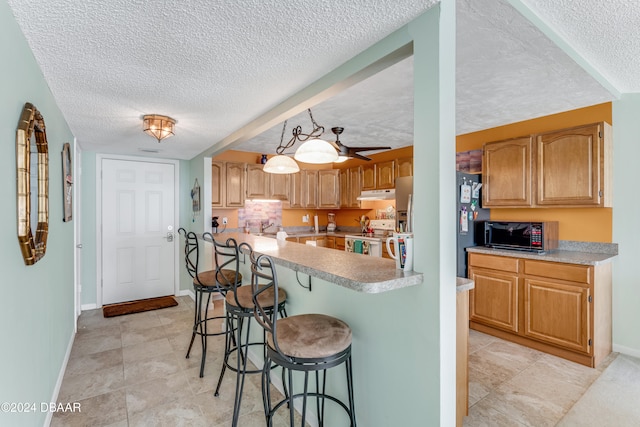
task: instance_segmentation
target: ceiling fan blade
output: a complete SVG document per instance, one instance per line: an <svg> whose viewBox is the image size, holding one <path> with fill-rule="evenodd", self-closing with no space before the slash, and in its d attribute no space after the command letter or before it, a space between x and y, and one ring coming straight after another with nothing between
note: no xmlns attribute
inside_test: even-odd
<svg viewBox="0 0 640 427"><path fill-rule="evenodd" d="M375 147L369 146L371 147L348 147L350 152L370 151L375 150L385 150L390 149L390 147L386 147L380 146Z"/></svg>
<svg viewBox="0 0 640 427"><path fill-rule="evenodd" d="M370 161L371 159L365 156L361 155L357 153L351 153L350 156L351 158L355 158L363 160Z"/></svg>

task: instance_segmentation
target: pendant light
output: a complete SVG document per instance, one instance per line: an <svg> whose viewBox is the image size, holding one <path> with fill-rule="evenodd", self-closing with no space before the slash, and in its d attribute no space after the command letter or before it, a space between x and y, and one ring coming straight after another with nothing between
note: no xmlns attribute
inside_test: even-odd
<svg viewBox="0 0 640 427"><path fill-rule="evenodd" d="M280 144L276 150L277 154L269 159L265 164L262 170L267 173L278 174L290 174L298 172L300 170L298 164L290 157L282 154L286 148L283 145L283 139L286 127L287 121L285 120L282 131Z"/></svg>

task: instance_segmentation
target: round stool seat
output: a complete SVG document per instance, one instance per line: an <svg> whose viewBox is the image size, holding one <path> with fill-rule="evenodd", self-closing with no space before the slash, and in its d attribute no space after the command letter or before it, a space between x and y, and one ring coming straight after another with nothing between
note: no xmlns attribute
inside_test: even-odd
<svg viewBox="0 0 640 427"><path fill-rule="evenodd" d="M280 351L287 356L303 359L315 359L331 357L344 351L352 344L352 333L350 327L340 319L321 314L304 314L278 319L277 324L277 338ZM274 350L273 336L269 333L267 337L268 345Z"/></svg>
<svg viewBox="0 0 640 427"><path fill-rule="evenodd" d="M244 287L239 287L234 291L228 292L225 299L228 305L233 308L241 308L253 312L254 307L253 296L253 289L249 286ZM269 289L258 296L259 304L266 309L273 308L274 298L274 289ZM285 290L281 289L278 294L278 305L282 304L286 301L287 295ZM265 288L264 284L261 288ZM240 307L237 306L239 302Z"/></svg>
<svg viewBox="0 0 640 427"><path fill-rule="evenodd" d="M197 278L194 278L194 285L199 286L215 288L216 286L216 270L210 270L208 271L202 272L197 275ZM218 274L218 278L217 282L220 287L226 288L225 284L233 284L236 279L236 271L229 269L221 269ZM242 279L242 275L238 272L237 277L238 283L241 283Z"/></svg>

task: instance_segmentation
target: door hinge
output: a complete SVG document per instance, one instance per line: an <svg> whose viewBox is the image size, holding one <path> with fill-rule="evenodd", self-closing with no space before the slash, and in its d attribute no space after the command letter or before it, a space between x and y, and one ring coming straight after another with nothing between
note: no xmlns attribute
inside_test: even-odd
<svg viewBox="0 0 640 427"><path fill-rule="evenodd" d="M603 197L603 191L601 190L599 190L599 197Z"/></svg>
<svg viewBox="0 0 640 427"><path fill-rule="evenodd" d="M591 346L592 344L592 339L589 339L588 342L588 346Z"/></svg>
<svg viewBox="0 0 640 427"><path fill-rule="evenodd" d="M600 131L598 132L599 138L600 138L604 137L602 135L602 131Z"/></svg>
<svg viewBox="0 0 640 427"><path fill-rule="evenodd" d="M592 296L590 296L592 295L588 296L588 302L591 303L592 301Z"/></svg>

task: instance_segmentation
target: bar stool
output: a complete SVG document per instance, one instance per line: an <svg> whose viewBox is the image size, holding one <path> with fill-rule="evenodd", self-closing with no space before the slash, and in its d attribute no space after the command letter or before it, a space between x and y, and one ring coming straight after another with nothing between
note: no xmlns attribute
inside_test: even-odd
<svg viewBox="0 0 640 427"><path fill-rule="evenodd" d="M302 314L278 319L277 313L266 311L262 304L265 295L269 295L273 302L278 301L280 292L275 267L272 259L264 254L251 259L253 297L255 306L254 317L267 333L267 354L262 375L262 394L267 426L271 427L275 412L285 404L289 407L290 427L294 426L294 399L302 397L303 402L301 426L306 425L307 397L316 397L316 410L320 427L324 425L325 399L330 400L340 405L346 412L349 418L351 427L356 427L354 407L353 382L351 353L352 331L346 323L336 318L321 314ZM326 393L326 370L345 363L348 398L348 406L336 397ZM287 370L287 382L283 381L285 398L272 407L270 387L272 363L283 367L283 379ZM294 394L292 376L293 371L304 371L304 390L300 393ZM309 372L315 372L315 392L309 392ZM262 280L265 284L259 284Z"/></svg>
<svg viewBox="0 0 640 427"><path fill-rule="evenodd" d="M196 335L201 337L202 351L200 372L199 377L203 378L207 348L207 337L225 335L227 339L231 337L234 341L233 331L227 328L220 332L208 332L207 323L213 320L222 319L226 320L226 316L218 316L208 317L208 310L212 294L219 293L224 297L230 288L227 284L229 280L241 282L242 278L236 270L222 269L199 271L199 245L197 235L193 232L188 232L182 227L177 231L185 237L185 263L187 271L193 279L195 303L194 321L191 338L186 356L188 360ZM202 305L206 299L203 316Z"/></svg>
<svg viewBox="0 0 640 427"><path fill-rule="evenodd" d="M249 348L259 346L264 357L265 351L265 331L261 341L250 342L251 324L254 311L253 293L251 287L240 287L241 281L223 275L220 279L226 279L224 285L227 290L225 300L226 319L227 328L235 332L235 341L234 334L226 336L225 345L225 353L219 379L214 395L218 396L224 375L227 368L236 373L236 385L232 426L237 426L240 410L245 378L245 374L261 373L262 369L251 370L247 369ZM238 272L241 249L243 254L253 254L251 246L246 243L239 245L235 239L230 238L223 242L214 238L210 233L205 233L202 238L213 243L215 254L216 271L233 264ZM286 292L282 291L274 303L273 295L268 292L259 299L264 311L270 314L276 310L281 316L286 317ZM236 363L234 367L229 361L229 357L236 352Z"/></svg>

